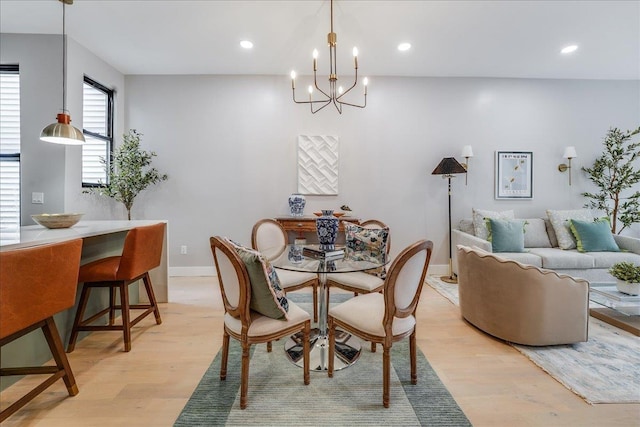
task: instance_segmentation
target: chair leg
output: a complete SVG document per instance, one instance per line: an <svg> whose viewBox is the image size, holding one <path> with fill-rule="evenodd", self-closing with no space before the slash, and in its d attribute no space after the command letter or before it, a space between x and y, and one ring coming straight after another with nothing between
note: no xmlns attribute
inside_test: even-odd
<svg viewBox="0 0 640 427"><path fill-rule="evenodd" d="M72 330L67 348L67 352L70 353L74 351L77 338L79 332L78 328L83 319L87 304L90 292L91 287L83 285L79 305L76 314L73 325Z"/></svg>
<svg viewBox="0 0 640 427"><path fill-rule="evenodd" d="M334 365L334 359L335 349L334 351L335 343L335 330L333 318L330 316L328 316L328 337L329 341L328 345L329 349L328 354L328 377L331 378L333 377Z"/></svg>
<svg viewBox="0 0 640 427"><path fill-rule="evenodd" d="M318 323L318 287L315 283L312 287L313 291L313 319L314 323ZM329 290L327 287L327 299L329 296Z"/></svg>
<svg viewBox="0 0 640 427"><path fill-rule="evenodd" d="M244 341L242 344L242 352L241 375L241 389L240 408L245 409L247 405L247 393L248 385L249 365L250 345Z"/></svg>
<svg viewBox="0 0 640 427"><path fill-rule="evenodd" d="M310 320L306 320L304 328L303 349L303 369L304 373L303 374L304 384L307 385L310 383Z"/></svg>
<svg viewBox="0 0 640 427"><path fill-rule="evenodd" d="M230 336L225 329L223 336L222 357L221 361L220 380L226 380L229 345Z"/></svg>
<svg viewBox="0 0 640 427"><path fill-rule="evenodd" d="M128 353L131 349L131 335L130 312L129 306L128 285L124 282L120 282L118 286L120 291L121 303L121 311L122 323L124 342L124 351Z"/></svg>
<svg viewBox="0 0 640 427"><path fill-rule="evenodd" d="M272 343L273 342L269 341L267 343L267 352L272 352Z"/></svg>
<svg viewBox="0 0 640 427"><path fill-rule="evenodd" d="M411 376L411 384L417 384L417 369L416 346L416 336L415 331L410 335L410 354Z"/></svg>
<svg viewBox="0 0 640 427"><path fill-rule="evenodd" d="M156 324L160 325L162 322L158 306L153 289L150 277L147 271L143 277L143 281L147 294L150 303L154 309L154 313Z"/></svg>
<svg viewBox="0 0 640 427"><path fill-rule="evenodd" d="M109 292L109 325L112 325L111 326L115 324L115 310L116 302L115 304L116 294L116 288L114 287L110 287Z"/></svg>
<svg viewBox="0 0 640 427"><path fill-rule="evenodd" d="M390 393L390 345L383 344L383 405L386 409L389 407Z"/></svg>
<svg viewBox="0 0 640 427"><path fill-rule="evenodd" d="M371 352L374 353L376 352L376 344L375 342L371 342Z"/></svg>
<svg viewBox="0 0 640 427"><path fill-rule="evenodd" d="M73 396L77 395L79 391L73 374L61 341L60 336L54 321L53 317L45 318L45 324L42 328L45 338L48 344L53 357L59 370L64 372L63 378L69 395Z"/></svg>

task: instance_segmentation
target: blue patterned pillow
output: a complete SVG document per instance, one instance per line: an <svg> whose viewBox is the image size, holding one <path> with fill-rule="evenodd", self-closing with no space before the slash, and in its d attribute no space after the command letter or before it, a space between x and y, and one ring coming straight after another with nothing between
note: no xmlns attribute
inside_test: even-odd
<svg viewBox="0 0 640 427"><path fill-rule="evenodd" d="M363 260L381 263L386 262L386 247L389 234L389 228L366 228L353 223L343 221L345 232L345 257L354 260ZM365 271L382 279L386 279L386 268L384 266L377 268Z"/></svg>
<svg viewBox="0 0 640 427"><path fill-rule="evenodd" d="M276 319L286 319L289 306L285 293L282 289L275 269L261 253L238 244L227 238L224 239L232 245L245 264L250 279L251 289L251 293L250 308L255 311L268 317Z"/></svg>

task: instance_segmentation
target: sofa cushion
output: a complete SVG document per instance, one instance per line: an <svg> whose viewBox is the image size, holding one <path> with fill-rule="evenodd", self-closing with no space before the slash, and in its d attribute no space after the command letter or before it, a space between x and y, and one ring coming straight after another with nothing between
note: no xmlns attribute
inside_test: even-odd
<svg viewBox="0 0 640 427"><path fill-rule="evenodd" d="M552 247L547 232L544 220L541 218L531 218L525 219L524 236L524 247L527 248L537 247L544 248L548 248Z"/></svg>
<svg viewBox="0 0 640 427"><path fill-rule="evenodd" d="M585 269L594 268L595 264L594 257L588 254L579 253L577 250L560 250L556 248L529 248L530 253L540 256L542 259L542 267L549 269Z"/></svg>
<svg viewBox="0 0 640 427"><path fill-rule="evenodd" d="M485 220L490 218L497 219L514 219L514 214L513 210L504 211L500 212L486 210L474 209L472 210L473 216L474 234L475 236L488 241L488 231Z"/></svg>
<svg viewBox="0 0 640 427"><path fill-rule="evenodd" d="M583 210L547 210L547 214L551 222L558 241L558 246L562 249L574 249L577 247L575 238L573 236L569 228L569 219L576 219L586 221L590 221L594 219L593 215L590 210L581 209Z"/></svg>
<svg viewBox="0 0 640 427"><path fill-rule="evenodd" d="M551 246L552 247L558 247L558 242L557 237L553 228L553 226L549 218L545 218L544 220L547 233Z"/></svg>
<svg viewBox="0 0 640 427"><path fill-rule="evenodd" d="M489 233L488 239L492 244L492 251L495 253L510 252L524 252L524 220L504 220L490 218L486 220Z"/></svg>
<svg viewBox="0 0 640 427"><path fill-rule="evenodd" d="M640 255L630 252L593 252L589 253L594 259L596 269L597 268L610 268L614 264L618 262L631 262L637 265L640 265Z"/></svg>
<svg viewBox="0 0 640 427"><path fill-rule="evenodd" d="M572 233L576 239L578 252L619 252L620 250L612 235L609 221L606 219L600 219L593 221L583 221L575 219L569 220Z"/></svg>
<svg viewBox="0 0 640 427"><path fill-rule="evenodd" d="M543 267L543 262L541 257L528 251L524 252L507 252L496 254L505 259L512 260L520 263L526 265L532 265L541 268Z"/></svg>

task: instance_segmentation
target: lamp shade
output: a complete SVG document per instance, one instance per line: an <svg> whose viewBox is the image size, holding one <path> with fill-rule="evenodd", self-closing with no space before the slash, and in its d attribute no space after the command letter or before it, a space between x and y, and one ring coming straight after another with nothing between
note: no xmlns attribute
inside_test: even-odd
<svg viewBox="0 0 640 427"><path fill-rule="evenodd" d="M577 157L577 153L576 150L574 146L570 146L566 147L564 152L563 157L569 159L575 158Z"/></svg>
<svg viewBox="0 0 640 427"><path fill-rule="evenodd" d="M447 158L443 158L436 168L432 172L433 175L450 175L455 174L466 173L466 169L453 157L449 157Z"/></svg>
<svg viewBox="0 0 640 427"><path fill-rule="evenodd" d="M469 158L474 156L473 151L471 145L465 145L462 150L462 152L461 156L467 158Z"/></svg>
<svg viewBox="0 0 640 427"><path fill-rule="evenodd" d="M80 145L84 143L85 139L82 132L70 124L71 119L69 115L64 113L57 114L57 122L46 126L41 132L40 138L42 141L59 144L74 145Z"/></svg>

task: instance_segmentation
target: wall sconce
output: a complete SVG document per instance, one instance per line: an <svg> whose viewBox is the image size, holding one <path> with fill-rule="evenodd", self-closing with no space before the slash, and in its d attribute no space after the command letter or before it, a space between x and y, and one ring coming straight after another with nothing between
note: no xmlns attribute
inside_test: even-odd
<svg viewBox="0 0 640 427"><path fill-rule="evenodd" d="M462 150L462 152L461 156L465 158L465 162L462 165L468 173L469 162L469 158L473 157L473 151L471 146L469 145L465 145ZM465 174L465 185L467 185L468 179L467 181L468 174L469 173Z"/></svg>
<svg viewBox="0 0 640 427"><path fill-rule="evenodd" d="M569 171L569 184L571 187L571 162L572 158L576 158L577 156L576 150L574 146L568 146L567 148L566 146L563 156L564 158L568 159L568 165L563 163L559 165L558 166L558 170L561 172Z"/></svg>

